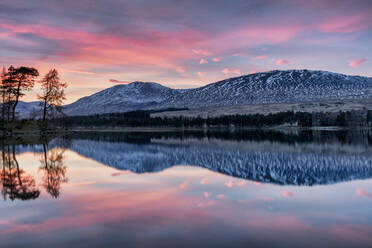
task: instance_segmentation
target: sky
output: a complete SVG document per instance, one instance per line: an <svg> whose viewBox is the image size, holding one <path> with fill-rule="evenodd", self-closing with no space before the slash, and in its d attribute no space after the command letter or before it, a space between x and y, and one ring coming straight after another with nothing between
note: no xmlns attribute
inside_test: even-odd
<svg viewBox="0 0 372 248"><path fill-rule="evenodd" d="M7 67L11 65L18 66L22 65L36 67L42 75L52 68L57 68L63 80L69 84L67 91L67 103L72 102L81 97L115 85L136 81L145 81L156 82L172 88L191 88L201 86L227 78L257 72L280 69L306 69L323 70L354 75L372 76L372 0L311 0L230 0L155 0L63 0L0 0L0 65ZM37 87L22 100L30 101L36 99L35 95L38 91Z"/></svg>

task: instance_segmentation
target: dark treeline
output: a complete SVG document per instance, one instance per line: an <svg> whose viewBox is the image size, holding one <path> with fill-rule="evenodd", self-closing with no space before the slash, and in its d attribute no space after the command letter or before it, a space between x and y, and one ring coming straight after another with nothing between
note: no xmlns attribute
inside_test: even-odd
<svg viewBox="0 0 372 248"><path fill-rule="evenodd" d="M326 144L334 143L358 145L365 146L372 146L372 131L360 129L356 130L339 130L335 131L319 130L301 130L293 132L285 132L273 129L247 129L227 130L229 129L219 130L210 129L202 130L192 130L186 129L181 131L177 130L173 131L143 132L91 132L87 131L73 132L67 135L63 136L63 140L81 139L102 142L142 144L156 143L156 140L166 140L168 139L183 140L195 139L200 140L211 139L227 141L245 141L263 142L265 141L289 144L307 143ZM65 142L67 145L71 142Z"/></svg>
<svg viewBox="0 0 372 248"><path fill-rule="evenodd" d="M123 113L115 113L99 115L64 117L64 125L68 127L183 127L187 128L210 127L258 127L256 128L279 126L283 125L290 126L304 127L321 126L319 127L332 126L350 127L357 126L372 126L372 110L366 111L352 111L333 113L317 113L295 112L291 111L267 114L230 115L218 117L209 117L205 118L199 117L151 117L152 111L135 111Z"/></svg>
<svg viewBox="0 0 372 248"><path fill-rule="evenodd" d="M48 130L48 121L62 115L62 103L65 98L64 90L68 84L61 82L57 69L50 70L42 79L38 80L39 72L36 68L22 66L18 67L10 66L7 70L5 66L0 74L0 98L1 104L0 127L2 135L11 135L15 129L20 129L32 122L22 121L18 120L17 111L17 107L22 97L34 87L36 82L40 83L41 92L38 96L39 103L39 110L35 113L37 120L37 126L42 130Z"/></svg>

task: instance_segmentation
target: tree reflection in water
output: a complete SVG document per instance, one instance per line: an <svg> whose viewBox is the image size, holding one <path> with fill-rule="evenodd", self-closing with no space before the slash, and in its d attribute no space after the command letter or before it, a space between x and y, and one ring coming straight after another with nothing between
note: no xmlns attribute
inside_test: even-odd
<svg viewBox="0 0 372 248"><path fill-rule="evenodd" d="M2 163L2 170L0 179L2 188L1 190L4 200L8 198L13 201L16 199L25 200L29 200L38 198L40 194L40 190L36 186L35 180L33 176L29 175L22 169L20 169L19 164L16 158L15 149L15 145L2 145L2 158L1 156Z"/></svg>
<svg viewBox="0 0 372 248"><path fill-rule="evenodd" d="M43 185L48 193L54 198L58 198L60 193L62 183L67 183L68 180L66 176L66 167L63 163L65 149L59 148L48 149L48 143L44 142L43 145L43 156L40 160L41 165L39 169L44 172L43 181Z"/></svg>

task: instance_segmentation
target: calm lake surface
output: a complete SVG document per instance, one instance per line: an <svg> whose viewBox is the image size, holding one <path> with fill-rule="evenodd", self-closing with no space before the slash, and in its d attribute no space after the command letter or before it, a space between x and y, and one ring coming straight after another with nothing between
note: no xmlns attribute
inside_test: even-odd
<svg viewBox="0 0 372 248"><path fill-rule="evenodd" d="M372 131L301 131L293 132L255 131L242 132L132 133L78 133L56 138L30 138L2 141L1 156L0 247L6 247L327 247L372 247Z"/></svg>

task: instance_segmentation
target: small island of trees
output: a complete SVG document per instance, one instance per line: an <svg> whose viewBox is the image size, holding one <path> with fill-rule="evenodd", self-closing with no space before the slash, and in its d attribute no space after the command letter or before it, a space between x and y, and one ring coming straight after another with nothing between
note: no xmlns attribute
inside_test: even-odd
<svg viewBox="0 0 372 248"><path fill-rule="evenodd" d="M49 120L63 116L62 109L62 102L66 99L64 91L68 84L61 82L57 69L52 69L43 77L39 81L38 79L40 75L38 70L32 67L27 67L23 66L17 67L10 66L8 69L4 67L0 75L1 117L0 122L1 136L10 136L20 130L29 129L33 130L38 129L42 134L53 128L49 125ZM25 120L19 120L17 117L17 106L19 103L21 98L28 92L34 88L35 83L40 83L41 91L38 95L39 105L39 109L35 113L37 121Z"/></svg>

